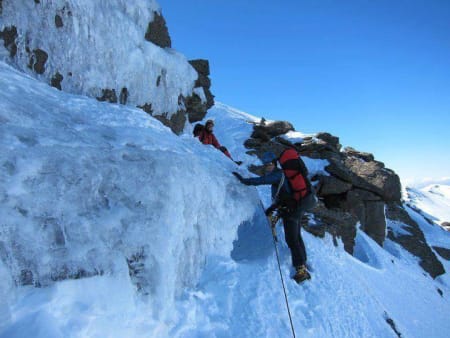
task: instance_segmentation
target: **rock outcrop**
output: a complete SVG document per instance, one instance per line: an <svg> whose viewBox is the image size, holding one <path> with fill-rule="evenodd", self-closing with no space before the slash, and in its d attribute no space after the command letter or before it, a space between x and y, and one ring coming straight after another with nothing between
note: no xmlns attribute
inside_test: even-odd
<svg viewBox="0 0 450 338"><path fill-rule="evenodd" d="M189 62L196 71L198 73L198 77L195 83L194 88L194 92L192 96L187 97L184 101L189 122L192 123L200 121L204 118L206 114L208 109L214 105L214 96L210 90L211 85L211 81L209 77L210 73L210 69L208 60L200 59L195 60L190 60Z"/></svg>
<svg viewBox="0 0 450 338"><path fill-rule="evenodd" d="M333 238L341 238L347 252L352 253L355 241L357 223L375 241L382 246L385 240L387 231L386 218L390 219L399 220L411 228L411 236L394 236L394 232L390 228L388 233L389 238L399 243L421 259L420 266L434 278L444 272L443 268L426 242L420 229L407 215L401 204L401 186L399 177L391 170L386 168L383 163L375 160L373 154L358 151L348 147L341 151L342 146L339 142L339 138L328 133L319 133L313 136L303 138L303 142L291 143L288 138L280 137L295 128L288 122L279 121L268 124L263 120L262 123L256 123L250 139L245 142L249 154L253 154L259 157L266 151L272 151L278 155L288 147L295 147L302 156L306 156L316 159L326 159L330 164L325 168L328 174L311 177L320 201L313 212L314 218L314 227L305 223L305 229L318 236L322 236L327 232L332 234ZM252 165L249 169L256 174L262 174L261 167ZM446 254L446 250L438 249L441 253Z"/></svg>
<svg viewBox="0 0 450 338"><path fill-rule="evenodd" d="M389 203L386 208L386 215L392 222L388 230L388 238L404 247L408 251L420 259L419 265L434 278L446 272L443 266L427 243L425 237L418 224L411 218L406 210L398 203ZM445 255L445 251L439 252Z"/></svg>
<svg viewBox="0 0 450 338"><path fill-rule="evenodd" d="M341 234L347 251L352 253L356 231L355 226L358 221L363 230L379 244L383 245L385 237L386 225L384 209L385 204L391 202L399 202L401 198L401 187L399 177L391 170L385 168L383 163L375 160L373 154L359 152L352 148L346 148L342 152L339 138L328 133L319 133L313 137L304 138L303 142L293 144L286 138L279 137L295 128L289 122L279 121L269 124L263 123L255 124L251 138L245 142L245 146L249 149L249 153L259 156L266 151L272 151L279 155L286 147L295 146L301 155L317 159L328 159L329 165L325 168L329 175L319 175L312 178L316 183L317 195L323 202L321 209L323 224L340 224L334 227L339 230L329 231L335 234ZM258 167L252 167L253 172L258 173ZM332 222L333 215L336 216Z"/></svg>
<svg viewBox="0 0 450 338"><path fill-rule="evenodd" d="M163 48L171 48L171 40L167 26L164 17L159 13L155 11L153 14L154 20L149 22L147 30L145 35L145 39L150 42L154 43L154 44Z"/></svg>

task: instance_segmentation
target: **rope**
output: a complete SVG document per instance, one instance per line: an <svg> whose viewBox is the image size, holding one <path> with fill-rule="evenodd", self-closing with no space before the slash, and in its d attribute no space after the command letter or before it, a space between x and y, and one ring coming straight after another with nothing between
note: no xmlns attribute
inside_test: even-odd
<svg viewBox="0 0 450 338"><path fill-rule="evenodd" d="M287 309L290 322L290 324L293 336L295 338L295 333L291 314L286 291L282 271L281 271L279 255L277 246L276 242L275 237L273 237L273 241L275 249L278 266L282 285L285 299Z"/></svg>
<svg viewBox="0 0 450 338"><path fill-rule="evenodd" d="M278 266L281 281L282 285L287 309L291 328L292 332L294 338L296 337L291 314L285 286L283 275L281 270L281 266L279 256L278 248L276 242L277 244L277 239L276 234L273 230L273 228L277 225L275 224L272 226L271 221L269 217L267 217L268 224L272 231L272 236L273 242L275 249ZM262 206L264 211L264 207L261 201L260 200Z"/></svg>

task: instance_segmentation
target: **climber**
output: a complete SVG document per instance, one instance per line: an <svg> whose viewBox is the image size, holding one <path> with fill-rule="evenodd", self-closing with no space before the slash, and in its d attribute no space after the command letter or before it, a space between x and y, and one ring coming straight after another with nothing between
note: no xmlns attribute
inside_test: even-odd
<svg viewBox="0 0 450 338"><path fill-rule="evenodd" d="M213 120L207 120L203 128L199 127L202 125L197 124L194 129L194 136L199 138L202 143L208 145L212 145L216 148L223 152L223 153L237 164L240 165L242 164L242 161L234 161L226 147L220 145L218 141L213 132L214 122Z"/></svg>
<svg viewBox="0 0 450 338"><path fill-rule="evenodd" d="M306 208L309 210L315 202L315 198L311 191L311 187L307 178L307 173L298 171L297 176L302 175L304 178L304 190L301 202L293 202L292 197L285 198L296 194L300 194L300 189L292 188L293 185L290 176L286 175L286 170L277 167L277 158L275 154L271 152L267 152L263 154L262 159L264 166L265 175L260 177L244 178L237 172L233 172L240 182L246 185L265 185L272 184L271 188L273 203L266 211L266 215L271 216L275 211L282 217L285 235L285 239L291 253L292 263L295 269L295 274L293 278L298 284L311 277L306 266L307 256L305 246L301 234L301 220ZM283 156L280 156L280 164Z"/></svg>

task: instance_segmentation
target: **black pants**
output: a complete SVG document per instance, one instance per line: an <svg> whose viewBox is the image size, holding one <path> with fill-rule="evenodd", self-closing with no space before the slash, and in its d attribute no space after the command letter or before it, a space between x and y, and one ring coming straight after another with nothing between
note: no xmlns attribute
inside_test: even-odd
<svg viewBox="0 0 450 338"><path fill-rule="evenodd" d="M286 242L291 252L292 262L293 266L296 268L302 265L306 264L307 256L305 246L301 234L301 220L305 212L300 207L297 210L283 217L283 222Z"/></svg>

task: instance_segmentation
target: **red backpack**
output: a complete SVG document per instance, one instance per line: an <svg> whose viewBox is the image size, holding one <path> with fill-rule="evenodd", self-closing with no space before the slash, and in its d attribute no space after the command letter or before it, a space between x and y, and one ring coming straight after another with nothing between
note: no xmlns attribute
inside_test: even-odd
<svg viewBox="0 0 450 338"><path fill-rule="evenodd" d="M307 169L304 163L297 152L294 148L289 148L284 151L280 156L279 161L282 168L285 176L288 180L291 191L290 197L285 195L281 198L287 205L292 207L299 204L304 197L308 195L311 191L311 185L307 177Z"/></svg>

